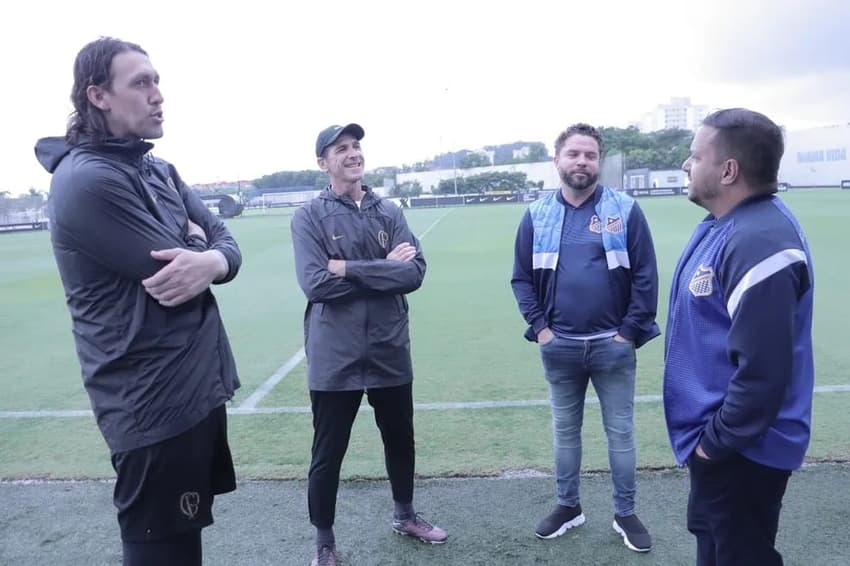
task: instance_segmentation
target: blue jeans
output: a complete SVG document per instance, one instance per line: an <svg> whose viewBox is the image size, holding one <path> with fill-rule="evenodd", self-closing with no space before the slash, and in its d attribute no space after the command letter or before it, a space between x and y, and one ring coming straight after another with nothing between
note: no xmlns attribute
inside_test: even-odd
<svg viewBox="0 0 850 566"><path fill-rule="evenodd" d="M633 417L636 364L635 347L630 343L617 342L612 337L585 341L555 337L552 341L540 346L541 356L547 380L549 384L553 423L553 439L558 505L573 506L578 504L582 452L581 433L587 385L591 380L600 402L604 428L607 436L608 452L613 484L613 504L615 513L622 516L634 514L636 455Z"/></svg>

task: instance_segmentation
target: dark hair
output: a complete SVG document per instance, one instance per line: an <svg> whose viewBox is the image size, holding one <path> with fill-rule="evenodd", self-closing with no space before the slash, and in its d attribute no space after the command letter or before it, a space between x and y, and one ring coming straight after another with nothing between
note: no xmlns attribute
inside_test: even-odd
<svg viewBox="0 0 850 566"><path fill-rule="evenodd" d="M102 37L85 45L76 56L74 67L74 82L70 98L75 109L69 117L65 140L75 144L83 137L91 138L94 143L99 143L109 137L109 133L103 112L91 104L86 91L92 85L102 87L109 91L112 87L111 67L114 56L127 51L135 51L144 55L148 55L139 45L108 37Z"/></svg>
<svg viewBox="0 0 850 566"><path fill-rule="evenodd" d="M577 123L570 126L565 130L559 134L555 141L555 157L559 155L562 148L568 138L574 135L582 135L590 137L596 140L599 148L600 158L603 150L603 144L600 132L594 127L585 123Z"/></svg>
<svg viewBox="0 0 850 566"><path fill-rule="evenodd" d="M784 152L784 144L782 131L777 125L763 114L742 108L722 109L704 118L703 125L716 129L717 133L714 139L714 148L720 160L735 159L738 163L740 172L745 181L761 192L771 193L776 192L779 165Z"/></svg>

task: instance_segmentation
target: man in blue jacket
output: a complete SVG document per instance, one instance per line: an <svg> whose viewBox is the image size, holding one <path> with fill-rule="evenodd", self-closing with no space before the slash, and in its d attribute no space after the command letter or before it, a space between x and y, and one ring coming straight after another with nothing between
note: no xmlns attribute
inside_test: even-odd
<svg viewBox="0 0 850 566"><path fill-rule="evenodd" d="M781 503L791 471L801 466L809 441L814 377L812 343L813 270L805 235L792 213L774 194L777 190L777 174L784 147L781 129L764 115L744 109L726 109L708 116L696 134L683 169L690 176L689 199L710 212L695 230L680 259L673 278L665 348L664 391L665 416L673 451L678 463L689 467L688 529L696 536L698 566L782 565L781 555L774 549Z"/></svg>
<svg viewBox="0 0 850 566"><path fill-rule="evenodd" d="M308 483L309 518L316 529L316 551L313 566L335 566L337 562L334 526L340 470L354 423L365 391L381 434L394 506L392 527L395 532L435 544L445 543L448 535L415 512L413 504L415 456L413 420L412 381L407 294L421 287L427 267L419 242L411 232L399 207L377 195L362 181L366 165L360 141L366 133L359 124L333 125L319 132L315 148L318 166L329 175L330 185L294 213L291 228L298 281L308 300L305 315L305 347L314 432Z"/></svg>
<svg viewBox="0 0 850 566"><path fill-rule="evenodd" d="M136 44L105 37L85 45L75 59L72 98L74 110L65 136L38 140L36 157L52 175L49 206L51 241L65 293L84 382L97 423L110 450L116 477L114 498L123 546L123 565L201 566L202 560L201 529L212 523L213 496L235 489L235 475L227 438L225 405L239 385L234 359L210 285L232 280L241 265L241 252L224 224L210 213L197 194L184 184L171 164L149 155L153 145L146 141L163 136L163 101L158 74L144 50Z"/></svg>
<svg viewBox="0 0 850 566"><path fill-rule="evenodd" d="M581 431L587 384L591 380L601 405L613 483L614 530L622 536L627 547L640 553L652 549L651 536L635 513L636 461L633 414L636 367L635 350L660 333L655 320L657 305L657 267L652 239L646 219L637 203L627 195L597 183L603 142L598 130L586 124L575 124L560 134L556 140L554 163L561 179L561 189L531 204L521 221L516 238L512 285L520 310L529 325L525 337L538 343L550 394L553 424L557 506L534 530L539 538L552 540L586 521L578 498L582 450Z"/></svg>

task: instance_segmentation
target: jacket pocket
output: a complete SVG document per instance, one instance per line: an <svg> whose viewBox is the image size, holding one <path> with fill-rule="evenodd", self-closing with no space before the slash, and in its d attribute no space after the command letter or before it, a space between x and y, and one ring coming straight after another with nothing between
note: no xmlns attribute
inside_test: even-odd
<svg viewBox="0 0 850 566"><path fill-rule="evenodd" d="M369 327L368 332L370 345L385 348L399 348L406 349L409 340L408 327L407 302L401 294L374 299L370 302L369 317Z"/></svg>
<svg viewBox="0 0 850 566"><path fill-rule="evenodd" d="M405 296L403 295L396 295L395 300L396 304L399 314L403 315L407 315L409 311L409 306Z"/></svg>

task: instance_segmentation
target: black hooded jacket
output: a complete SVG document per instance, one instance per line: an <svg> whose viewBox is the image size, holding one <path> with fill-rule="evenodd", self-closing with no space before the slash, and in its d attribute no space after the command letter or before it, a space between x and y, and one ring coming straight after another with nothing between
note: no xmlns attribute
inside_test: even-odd
<svg viewBox="0 0 850 566"><path fill-rule="evenodd" d="M214 249L224 254L230 270L218 284L234 278L241 264L240 250L223 223L208 210L196 193L186 187L171 164L147 155L153 144L138 140L108 140L102 144L68 145L63 138L39 139L35 149L39 162L53 175L48 206L53 251L64 287L83 379L98 425L113 454L160 442L188 430L232 397L239 384L234 360L213 293L208 290L178 307L163 307L146 292L141 282L167 264L150 257L150 251L179 247L200 251ZM202 227L208 240L188 235L187 218Z"/></svg>

